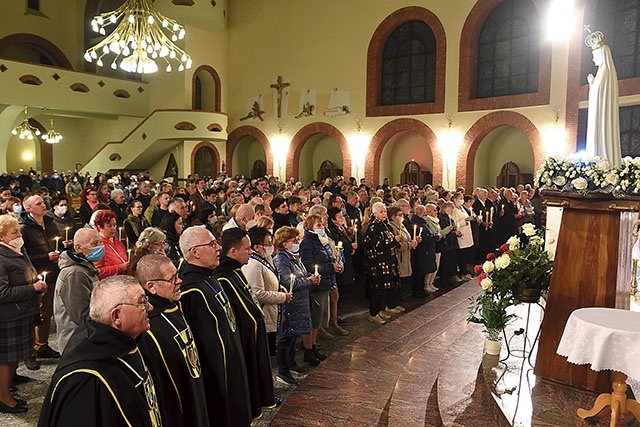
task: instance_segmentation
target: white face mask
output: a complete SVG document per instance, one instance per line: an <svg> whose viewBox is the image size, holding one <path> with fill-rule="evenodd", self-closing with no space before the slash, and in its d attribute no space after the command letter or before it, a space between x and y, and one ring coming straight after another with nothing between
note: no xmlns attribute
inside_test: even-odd
<svg viewBox="0 0 640 427"><path fill-rule="evenodd" d="M270 246L264 246L265 251L267 256L272 256L274 251L274 246L272 245Z"/></svg>
<svg viewBox="0 0 640 427"><path fill-rule="evenodd" d="M55 207L55 208L58 215L62 216L66 214L68 209L67 206L59 206L61 205Z"/></svg>
<svg viewBox="0 0 640 427"><path fill-rule="evenodd" d="M18 204L15 204L12 209L14 214L20 214L22 211L22 206Z"/></svg>
<svg viewBox="0 0 640 427"><path fill-rule="evenodd" d="M22 237L18 237L6 243L10 246L15 249L19 250L23 247L24 243L24 241Z"/></svg>

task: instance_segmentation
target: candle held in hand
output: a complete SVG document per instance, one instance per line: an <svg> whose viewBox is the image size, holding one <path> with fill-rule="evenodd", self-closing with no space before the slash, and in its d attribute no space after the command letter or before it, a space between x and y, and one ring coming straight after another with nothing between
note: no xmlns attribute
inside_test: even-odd
<svg viewBox="0 0 640 427"><path fill-rule="evenodd" d="M56 251L60 252L59 251L59 243L60 237L58 236L53 239L56 241Z"/></svg>
<svg viewBox="0 0 640 427"><path fill-rule="evenodd" d="M314 274L316 275L320 274L318 272L318 266L316 263L314 270Z"/></svg>
<svg viewBox="0 0 640 427"><path fill-rule="evenodd" d="M65 241L68 241L69 239L69 231L70 227L65 227Z"/></svg>
<svg viewBox="0 0 640 427"><path fill-rule="evenodd" d="M413 231L413 240L416 240L417 232L417 226L418 225L414 224Z"/></svg>
<svg viewBox="0 0 640 427"><path fill-rule="evenodd" d="M289 292L292 292L293 290L295 278L295 275L293 274L291 274L290 279L290 285Z"/></svg>

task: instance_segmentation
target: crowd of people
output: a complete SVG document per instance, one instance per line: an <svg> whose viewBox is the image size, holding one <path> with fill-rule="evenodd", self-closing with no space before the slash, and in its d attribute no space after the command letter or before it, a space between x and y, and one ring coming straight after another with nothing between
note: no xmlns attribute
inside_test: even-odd
<svg viewBox="0 0 640 427"><path fill-rule="evenodd" d="M471 279L474 266L526 223L544 224L544 211L537 190L528 186L448 191L441 186L390 185L386 179L377 189L365 180L329 178L306 187L292 179L227 177L203 178L194 173L181 185L166 179L157 183L147 174L98 174L94 177L69 171L50 176L21 171L19 175L0 175L1 194L0 241L0 412L18 413L28 411L26 402L14 396L17 384L26 379L15 371L20 360L30 369L39 369L39 358L60 359L41 413L39 426L75 425L206 426L247 426L267 408L277 406L271 368L271 356L277 363L276 381L289 386L328 356L318 348L318 337L350 334L339 315L341 302L364 292L369 301L369 321L381 325L405 311L404 298L426 298ZM57 327L57 351L48 345L52 318ZM301 361L297 356L296 342L300 336L304 350Z"/></svg>

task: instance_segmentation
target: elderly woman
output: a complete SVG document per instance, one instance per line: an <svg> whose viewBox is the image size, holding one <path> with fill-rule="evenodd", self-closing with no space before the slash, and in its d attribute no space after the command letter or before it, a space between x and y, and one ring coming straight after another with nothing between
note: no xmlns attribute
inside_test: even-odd
<svg viewBox="0 0 640 427"><path fill-rule="evenodd" d="M127 206L127 213L128 215L123 224L125 232L127 238L128 248L134 247L142 231L151 226L143 214L143 203L135 199Z"/></svg>
<svg viewBox="0 0 640 427"><path fill-rule="evenodd" d="M183 256L179 246L179 239L184 227L183 220L181 216L175 212L170 212L163 217L159 228L163 231L166 236L165 247L164 249L167 257L176 262Z"/></svg>
<svg viewBox="0 0 640 427"><path fill-rule="evenodd" d="M10 392L10 387L18 361L32 356L34 343L35 315L39 312L37 295L45 293L48 289L46 283L38 278L35 270L27 255L22 249L23 241L18 221L10 215L1 215L0 220L0 412L9 413L21 413L27 411L26 401L13 398Z"/></svg>
<svg viewBox="0 0 640 427"><path fill-rule="evenodd" d="M269 349L272 356L276 356L276 344L278 305L289 301L287 290L279 285L277 273L273 263L272 257L274 250L271 233L266 228L253 227L248 232L252 252L248 263L242 267L242 271L255 292L257 299L261 306L266 326Z"/></svg>
<svg viewBox="0 0 640 427"><path fill-rule="evenodd" d="M159 228L149 227L142 231L135 245L135 251L130 263L130 264L127 274L135 276L136 267L138 262L143 256L151 254L157 254L166 255L164 248L166 240L166 236Z"/></svg>
<svg viewBox="0 0 640 427"><path fill-rule="evenodd" d="M307 271L311 271L321 276L320 284L311 291L311 308L312 330L311 335L303 336L303 342L305 349L304 360L312 365L316 365L327 357L318 351L317 344L317 338L320 327L329 327L330 304L329 295L330 290L336 288L336 274L342 272L343 266L336 261L333 249L325 229L323 218L316 214L310 214L304 222L304 238L300 244L300 257Z"/></svg>
<svg viewBox="0 0 640 427"><path fill-rule="evenodd" d="M102 279L108 277L122 274L126 274L129 264L129 255L124 245L118 238L116 234L117 229L116 216L111 210L100 210L95 214L94 221L94 228L100 233L105 249L105 254L103 258L95 264L99 271L99 278Z"/></svg>
<svg viewBox="0 0 640 427"><path fill-rule="evenodd" d="M372 219L368 226L363 240L369 268L368 272L370 287L370 315L369 320L374 323L384 324L391 318L383 309L388 302L390 292L399 286L397 257L396 252L400 247L401 236L394 234L388 223L386 206L381 202L376 202L371 206Z"/></svg>
<svg viewBox="0 0 640 427"><path fill-rule="evenodd" d="M385 311L391 314L397 314L406 311L404 307L398 304L399 298L398 292L402 289L406 289L410 288L412 276L411 251L416 249L419 238L416 231L415 237L407 230L404 224L404 215L400 207L393 206L388 209L389 224L395 236L400 236L399 242L400 246L396 252L398 262L399 278L400 287L391 290Z"/></svg>
<svg viewBox="0 0 640 427"><path fill-rule="evenodd" d="M287 290L287 301L282 306L278 331L277 361L278 369L276 380L289 385L294 385L298 382L291 376L291 372L302 373L306 372L303 368L299 367L295 361L295 344L298 335L308 336L311 332L312 328L309 300L309 294L311 287L319 285L321 277L315 274L310 275L299 258L299 242L297 229L289 226L284 226L277 231L273 240L275 247L278 251L274 258L274 264L278 274L279 284ZM315 366L320 363L315 357Z"/></svg>

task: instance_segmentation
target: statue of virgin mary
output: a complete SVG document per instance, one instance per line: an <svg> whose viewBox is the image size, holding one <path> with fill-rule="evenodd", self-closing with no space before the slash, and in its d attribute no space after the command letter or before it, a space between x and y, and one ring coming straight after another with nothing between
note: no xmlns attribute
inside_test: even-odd
<svg viewBox="0 0 640 427"><path fill-rule="evenodd" d="M620 166L622 157L621 152L619 119L618 82L616 70L609 47L604 44L604 37L601 32L597 31L589 34L585 42L592 50L593 61L598 68L595 78L591 73L587 77L589 84L588 116L586 140L586 153L588 157L598 156L607 159L612 166Z"/></svg>

